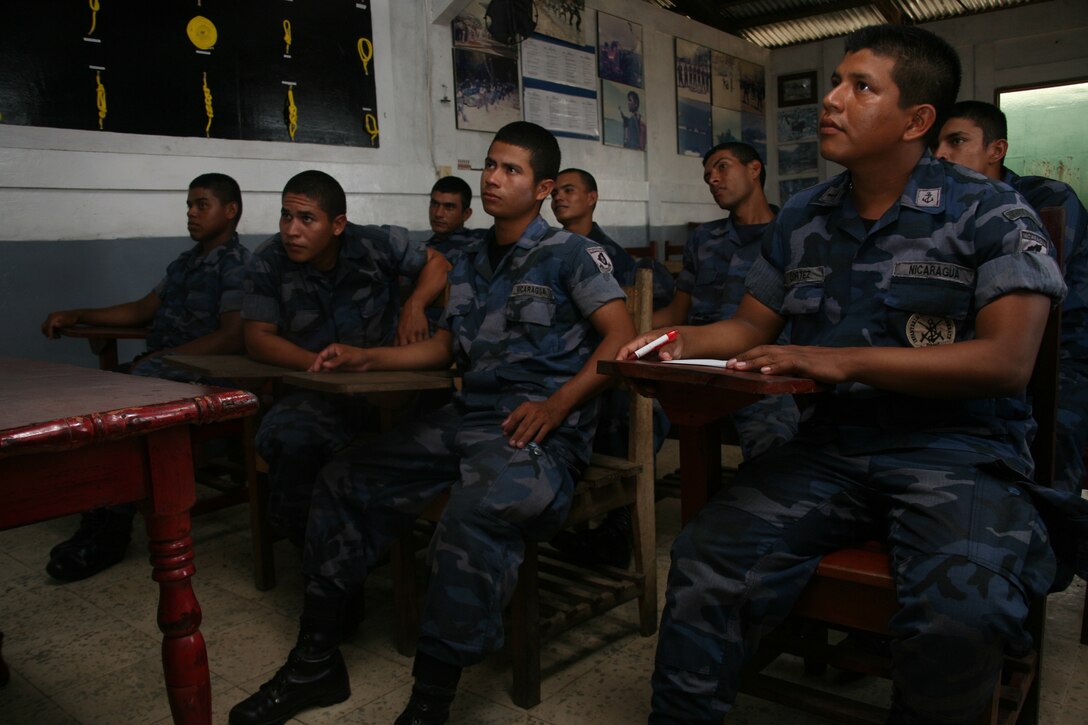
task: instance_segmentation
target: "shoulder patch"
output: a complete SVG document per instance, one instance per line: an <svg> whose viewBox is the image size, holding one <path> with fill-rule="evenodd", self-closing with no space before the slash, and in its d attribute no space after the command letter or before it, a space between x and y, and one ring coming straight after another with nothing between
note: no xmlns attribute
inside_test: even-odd
<svg viewBox="0 0 1088 725"><path fill-rule="evenodd" d="M1046 253L1049 247L1049 240L1043 235L1033 231L1024 229L1020 231L1020 237L1018 247L1018 252L1037 253Z"/></svg>
<svg viewBox="0 0 1088 725"><path fill-rule="evenodd" d="M591 257L599 269L603 273L613 273L613 265L611 259L604 248L600 246L586 247L586 251Z"/></svg>
<svg viewBox="0 0 1088 725"><path fill-rule="evenodd" d="M1006 218L1012 221L1026 217L1031 217L1032 215L1030 211L1022 207L1014 207L1016 208L1007 209L1002 213Z"/></svg>
<svg viewBox="0 0 1088 725"><path fill-rule="evenodd" d="M940 203L942 189L938 187L930 189L916 189L915 204L920 207L932 208L939 207Z"/></svg>

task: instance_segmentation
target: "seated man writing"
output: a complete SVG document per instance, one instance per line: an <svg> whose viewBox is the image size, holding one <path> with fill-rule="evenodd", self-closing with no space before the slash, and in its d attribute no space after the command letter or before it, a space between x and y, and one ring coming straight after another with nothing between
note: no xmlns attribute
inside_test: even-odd
<svg viewBox="0 0 1088 725"><path fill-rule="evenodd" d="M119 370L136 375L165 378L185 382L197 381L197 375L166 364L160 356L165 353L198 354L228 354L242 351L241 315L243 275L249 252L239 241L236 230L242 211L241 191L236 181L223 173L207 173L194 178L189 187L187 198L187 225L190 238L196 243L168 266L164 277L152 291L138 300L102 308L74 309L50 313L40 328L48 338L59 337L59 328L80 324L114 327L150 326L146 352ZM52 549L46 569L50 576L63 582L85 579L121 561L128 546L137 505L133 503L92 510L83 514L78 532Z"/></svg>
<svg viewBox="0 0 1088 725"><path fill-rule="evenodd" d="M279 232L256 249L246 270L246 291L243 309L245 344L249 356L259 361L297 370L310 369L326 345L342 343L363 347L390 344L405 344L427 338L424 306L444 290L449 263L438 253L410 240L405 228L362 226L347 221L345 191L335 179L322 171L308 170L291 177L283 189ZM270 518L297 544L302 544L313 481L323 465L358 434L374 411L351 396L296 390L281 397L265 415L256 436L256 448L268 464ZM418 278L417 286L399 313L398 277Z"/></svg>
<svg viewBox="0 0 1088 725"><path fill-rule="evenodd" d="M313 496L304 549L305 598L297 643L276 676L231 711L231 724L282 722L304 708L341 702L350 695L347 672L338 648L347 601L362 588L370 568L381 562L392 541L443 491L451 496L433 537L431 573L425 598L411 700L396 723L445 723L462 670L503 646L502 609L513 593L526 539L546 540L553 536L569 512L575 480L589 460L597 412L593 399L609 382L595 371L598 359L611 359L634 330L620 287L585 237L550 228L538 214L559 170L560 148L551 133L530 122L514 122L500 129L489 148L481 179L481 203L496 224L478 235L450 275L450 299L434 337L403 347L361 348L336 343L321 351L312 370L442 369L456 360L464 385L449 404L357 448L323 470Z"/></svg>
<svg viewBox="0 0 1088 725"><path fill-rule="evenodd" d="M719 357L736 370L809 377L833 387L804 416L796 438L742 466L733 484L717 494L679 535L674 547L653 678L652 723L720 723L735 699L741 669L766 632L786 617L824 553L876 537L888 544L900 609L892 620L893 722L973 723L992 700L1005 650L1023 650L1030 641L1023 625L1030 599L1046 594L1056 571L1050 538L1030 495L1032 465L1026 438L1031 416L1025 393L1050 307L1064 295L1064 285L1047 238L1024 199L1007 187L933 158L927 150L959 91L960 62L949 44L921 28L888 25L852 32L822 105L819 145L823 156L846 167L845 173L791 197L778 216L746 281L747 291L734 318L701 327L683 327L677 340L661 349L660 358ZM788 320L792 325L791 345L772 345ZM648 334L623 347L620 357L653 337Z"/></svg>

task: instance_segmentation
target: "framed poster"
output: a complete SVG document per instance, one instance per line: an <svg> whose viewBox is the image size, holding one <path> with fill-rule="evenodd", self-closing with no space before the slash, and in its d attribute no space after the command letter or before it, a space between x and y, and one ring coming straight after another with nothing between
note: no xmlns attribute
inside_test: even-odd
<svg viewBox="0 0 1088 725"><path fill-rule="evenodd" d="M815 104L817 100L817 78L816 71L808 71L792 74L778 76L778 107L784 107L811 104Z"/></svg>
<svg viewBox="0 0 1088 725"><path fill-rule="evenodd" d="M454 61L455 105L456 124L459 129L495 132L508 123L522 119L519 91L518 62L516 58L469 49L455 47L453 51Z"/></svg>
<svg viewBox="0 0 1088 725"><path fill-rule="evenodd" d="M644 150L646 146L646 125L641 110L642 89L605 80L601 80L603 143L607 145Z"/></svg>
<svg viewBox="0 0 1088 725"><path fill-rule="evenodd" d="M794 108L780 109L777 114L778 139L779 143L816 139L818 134L818 106L814 105Z"/></svg>
<svg viewBox="0 0 1088 725"><path fill-rule="evenodd" d="M740 67L740 59L717 51L712 51L712 102L715 107L724 108L740 111L742 106Z"/></svg>
<svg viewBox="0 0 1088 725"><path fill-rule="evenodd" d="M552 37L579 46L584 45L583 17L585 13L585 0L549 0L545 2L536 2L534 5L537 21L534 33Z"/></svg>
<svg viewBox="0 0 1088 725"><path fill-rule="evenodd" d="M780 195L779 200L780 204L784 204L791 196L804 189L814 185L820 180L815 176L805 176L796 178L786 179L779 180L779 189Z"/></svg>
<svg viewBox="0 0 1088 725"><path fill-rule="evenodd" d="M741 99L741 110L746 112L763 114L765 105L765 85L764 66L741 59L740 65Z"/></svg>
<svg viewBox="0 0 1088 725"><path fill-rule="evenodd" d="M818 142L814 141L778 145L778 171L781 176L798 175L802 174L813 175L818 172Z"/></svg>
<svg viewBox="0 0 1088 725"><path fill-rule="evenodd" d="M642 28L639 24L598 11L598 74L601 79L618 83L637 88L643 88L643 61Z"/></svg>

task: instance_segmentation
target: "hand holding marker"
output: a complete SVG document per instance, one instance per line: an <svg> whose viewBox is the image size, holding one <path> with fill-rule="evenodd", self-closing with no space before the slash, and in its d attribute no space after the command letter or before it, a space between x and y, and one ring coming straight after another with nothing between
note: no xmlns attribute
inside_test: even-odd
<svg viewBox="0 0 1088 725"><path fill-rule="evenodd" d="M639 348L629 354L628 359L640 359L666 344L675 340L678 334L678 330L670 330L670 331Z"/></svg>

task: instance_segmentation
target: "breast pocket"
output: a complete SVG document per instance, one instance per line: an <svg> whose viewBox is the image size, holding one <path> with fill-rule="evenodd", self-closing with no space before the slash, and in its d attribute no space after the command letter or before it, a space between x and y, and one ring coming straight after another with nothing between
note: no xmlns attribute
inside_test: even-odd
<svg viewBox="0 0 1088 725"><path fill-rule="evenodd" d="M964 320L972 308L973 289L962 285L936 280L903 280L893 278L885 300L887 306L897 311L950 318L956 320Z"/></svg>
<svg viewBox="0 0 1088 725"><path fill-rule="evenodd" d="M558 341L553 329L555 324L556 312L556 305L554 301L532 297L516 297L509 300L506 307L506 316L508 332L513 336L522 336L527 344L543 352L547 352L557 347Z"/></svg>

